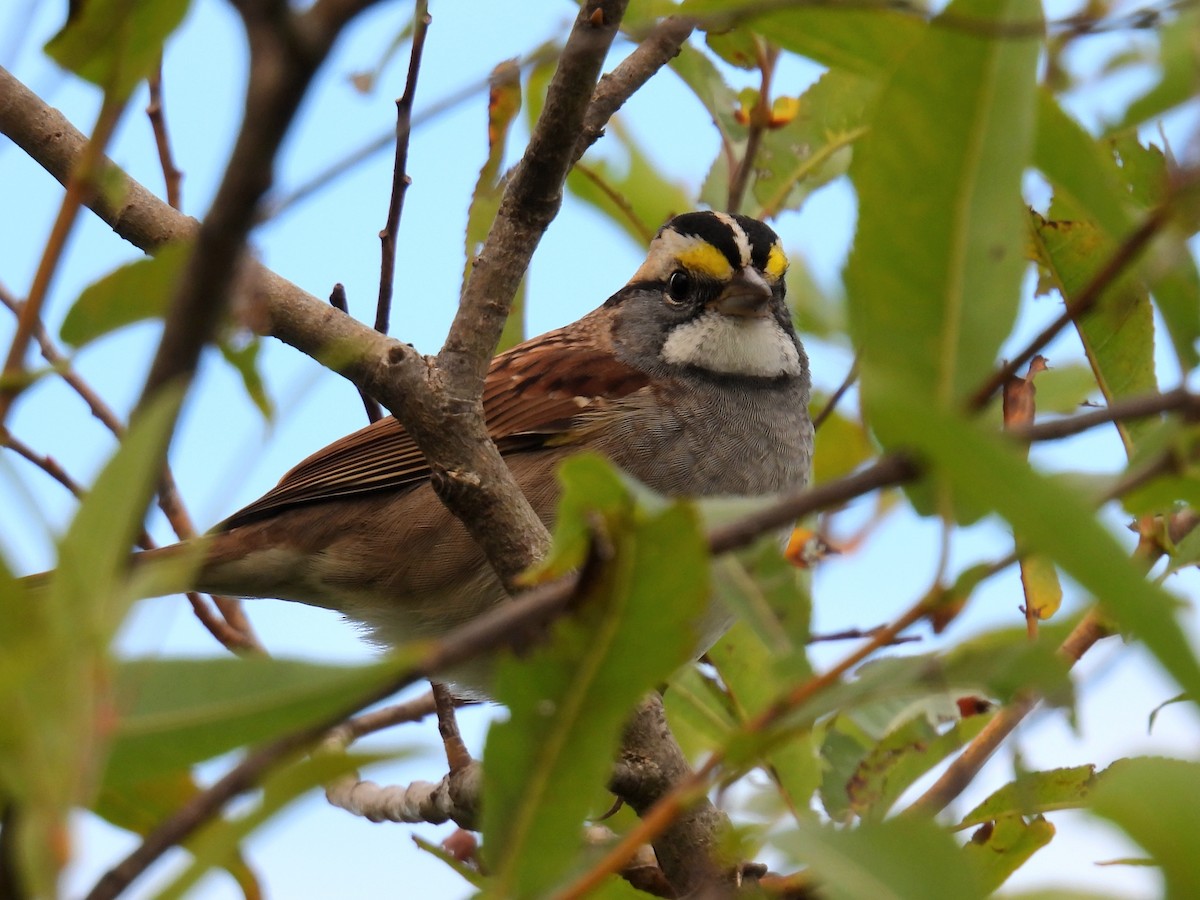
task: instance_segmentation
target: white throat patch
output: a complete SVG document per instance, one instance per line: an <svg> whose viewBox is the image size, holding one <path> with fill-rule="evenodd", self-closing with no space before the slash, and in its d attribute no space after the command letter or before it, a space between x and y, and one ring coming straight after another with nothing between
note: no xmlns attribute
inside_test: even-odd
<svg viewBox="0 0 1200 900"><path fill-rule="evenodd" d="M661 350L661 358L671 364L692 366L717 373L759 377L796 376L801 373L799 354L795 343L772 316L748 318L726 315L710 310L693 321L680 325L671 331Z"/></svg>

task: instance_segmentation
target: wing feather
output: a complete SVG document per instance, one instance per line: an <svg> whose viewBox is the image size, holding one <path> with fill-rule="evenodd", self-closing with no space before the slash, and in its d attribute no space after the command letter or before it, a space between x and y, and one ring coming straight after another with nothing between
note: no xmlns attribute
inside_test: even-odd
<svg viewBox="0 0 1200 900"><path fill-rule="evenodd" d="M526 342L495 358L486 377L482 399L488 428L502 454L529 452L544 446L551 438L569 430L582 413L591 414L647 385L645 374L615 359L602 309L575 323ZM427 480L431 472L424 457L407 431L390 415L326 446L290 469L270 492L222 522L217 529L226 530L266 518L288 508L358 495L409 489Z"/></svg>

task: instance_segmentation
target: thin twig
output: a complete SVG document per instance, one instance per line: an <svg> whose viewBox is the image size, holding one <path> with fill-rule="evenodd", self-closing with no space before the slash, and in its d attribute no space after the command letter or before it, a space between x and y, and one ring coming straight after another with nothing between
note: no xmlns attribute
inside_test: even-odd
<svg viewBox="0 0 1200 900"><path fill-rule="evenodd" d="M328 187L369 159L395 145L396 133L394 128L389 128L361 145L338 160L277 197L269 199L262 219L276 218L292 207L307 200L313 195ZM485 78L468 85L415 113L412 118L411 129L416 130L488 90L489 79ZM546 45L518 61L517 65L523 70L552 60L559 54L556 49Z"/></svg>
<svg viewBox="0 0 1200 900"><path fill-rule="evenodd" d="M749 113L746 145L741 159L731 174L728 189L726 212L739 213L762 140L769 123L771 112L770 89L778 50L764 45L756 37L755 42L761 76L758 98Z"/></svg>
<svg viewBox="0 0 1200 900"><path fill-rule="evenodd" d="M8 448L41 470L78 499L84 497L84 489L55 459L47 454L41 454L15 436L5 426L0 426L0 445Z"/></svg>
<svg viewBox="0 0 1200 900"><path fill-rule="evenodd" d="M628 56L611 72L601 78L591 99L573 155L573 160L578 161L584 153L602 134L608 122L627 100L678 53L694 29L691 20L673 16L663 20L654 27Z"/></svg>
<svg viewBox="0 0 1200 900"><path fill-rule="evenodd" d="M417 0L414 16L414 26L408 71L404 91L396 103L395 151L392 186L386 223L379 235L381 246L381 266L379 288L374 329L383 334L388 334L394 284L396 241L404 198L411 181L406 171L406 165L411 132L412 110L425 40L431 20L427 0Z"/></svg>
<svg viewBox="0 0 1200 900"><path fill-rule="evenodd" d="M1190 393L1186 388L1180 387L1167 392L1144 394L1121 399L1101 408L1078 415L1011 429L1008 434L1019 440L1030 441L1049 441L1062 439L1082 433L1103 424L1147 418L1168 412L1180 412L1186 421L1195 421L1200 418L1200 395Z"/></svg>
<svg viewBox="0 0 1200 900"><path fill-rule="evenodd" d="M342 747L347 747L361 737L401 724L419 721L436 712L436 706L432 692L427 692L419 697L346 719L327 733L325 740L333 742Z"/></svg>
<svg viewBox="0 0 1200 900"><path fill-rule="evenodd" d="M818 429L834 411L841 400L857 380L859 372L859 359L856 355L850 368L842 382L829 398L823 408L813 419L814 430Z"/></svg>
<svg viewBox="0 0 1200 900"><path fill-rule="evenodd" d="M165 114L162 89L162 61L160 56L157 67L148 80L149 101L145 111L150 122L164 178L167 201L173 208L182 210L182 196L181 191L182 173L177 167L174 161Z"/></svg>

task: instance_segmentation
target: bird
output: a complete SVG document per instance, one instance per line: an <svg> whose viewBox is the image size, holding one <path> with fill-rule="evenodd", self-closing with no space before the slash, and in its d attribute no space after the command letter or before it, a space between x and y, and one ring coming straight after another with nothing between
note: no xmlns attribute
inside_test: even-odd
<svg viewBox="0 0 1200 900"><path fill-rule="evenodd" d="M558 491L554 470L568 455L583 450L598 451L628 475L670 497L764 496L800 489L808 481L813 445L809 361L785 302L787 258L775 230L752 217L698 210L676 216L660 227L633 278L596 309L568 325L529 339L492 359L481 397L488 431L537 515L552 526ZM507 593L463 525L441 503L430 484L431 468L397 419L387 416L319 450L288 471L274 488L212 529L191 587L224 596L278 598L333 609L366 627L370 638L385 645L438 637L503 601ZM486 693L487 666L467 667L450 678L467 693Z"/></svg>

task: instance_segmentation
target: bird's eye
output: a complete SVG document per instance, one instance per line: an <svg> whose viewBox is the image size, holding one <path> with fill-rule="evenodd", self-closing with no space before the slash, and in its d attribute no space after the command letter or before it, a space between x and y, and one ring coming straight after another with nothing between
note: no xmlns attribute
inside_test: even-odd
<svg viewBox="0 0 1200 900"><path fill-rule="evenodd" d="M670 275L667 285L668 294L671 299L677 302L685 300L691 292L692 284L691 278L686 271L681 270L677 270Z"/></svg>

